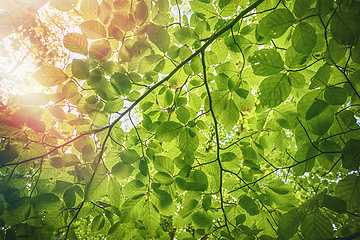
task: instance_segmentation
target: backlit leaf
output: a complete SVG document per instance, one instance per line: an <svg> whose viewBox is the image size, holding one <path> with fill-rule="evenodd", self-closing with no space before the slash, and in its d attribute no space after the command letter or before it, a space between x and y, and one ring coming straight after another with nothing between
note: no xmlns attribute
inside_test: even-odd
<svg viewBox="0 0 360 240"><path fill-rule="evenodd" d="M52 87L58 85L62 83L68 79L68 77L64 71L54 66L46 66L48 67L43 67L41 68L32 75L33 78L42 85L48 87Z"/></svg>
<svg viewBox="0 0 360 240"><path fill-rule="evenodd" d="M179 139L179 149L185 154L192 154L195 152L199 145L199 140L198 136L195 131L194 131L191 129L186 129L180 134Z"/></svg>
<svg viewBox="0 0 360 240"><path fill-rule="evenodd" d="M350 139L350 140L346 142L345 146L342 151L343 157L342 161L343 165L343 167L349 170L356 170L359 168L360 164L360 150L358 147L360 143L360 140L356 139Z"/></svg>
<svg viewBox="0 0 360 240"><path fill-rule="evenodd" d="M330 31L333 37L339 44L350 45L356 45L357 42L359 38L360 32L360 28L358 23L359 19L356 13L351 12L347 11L337 11L333 16L330 22Z"/></svg>
<svg viewBox="0 0 360 240"><path fill-rule="evenodd" d="M285 33L287 29L295 23L295 19L292 13L287 9L278 9L271 12L260 21L257 29L259 34L265 37L271 38L275 38L275 39L280 37Z"/></svg>
<svg viewBox="0 0 360 240"><path fill-rule="evenodd" d="M155 134L155 138L160 141L170 141L177 137L183 129L182 130L183 126L179 123L171 121L169 121L161 124L157 129Z"/></svg>
<svg viewBox="0 0 360 240"><path fill-rule="evenodd" d="M88 79L90 75L89 70L87 63L81 60L75 59L73 59L71 66L71 68L73 76L77 78L82 80L84 79Z"/></svg>
<svg viewBox="0 0 360 240"><path fill-rule="evenodd" d="M202 210L199 210L192 215L192 219L195 225L201 228L208 229L210 229L212 225L212 218L209 214Z"/></svg>
<svg viewBox="0 0 360 240"><path fill-rule="evenodd" d="M110 43L108 40L102 39L97 41L92 42L90 46L89 55L92 58L101 60L100 59L106 58L106 57L109 53L111 51L110 47Z"/></svg>
<svg viewBox="0 0 360 240"><path fill-rule="evenodd" d="M302 23L297 25L294 31L292 39L292 45L296 51L305 55L310 55L310 52L311 54L313 48L315 47L317 38L316 35L316 31L310 24L304 23Z"/></svg>
<svg viewBox="0 0 360 240"><path fill-rule="evenodd" d="M96 20L98 16L98 13L99 5L97 0L82 0L80 8L80 11L82 15L85 20Z"/></svg>
<svg viewBox="0 0 360 240"><path fill-rule="evenodd" d="M67 118L65 112L58 106L50 106L49 109L50 113L55 117L61 120L63 120Z"/></svg>
<svg viewBox="0 0 360 240"><path fill-rule="evenodd" d="M266 78L261 82L260 87L261 94L259 98L262 104L262 105L272 107L278 106L281 102L285 101L289 95L291 90L291 88L289 84L288 78L286 74L275 74L277 75L270 76Z"/></svg>
<svg viewBox="0 0 360 240"><path fill-rule="evenodd" d="M69 34L65 35L63 40L64 46L67 49L72 52L78 53L86 56L88 53L88 42L85 36L81 34L77 33L67 33Z"/></svg>
<svg viewBox="0 0 360 240"><path fill-rule="evenodd" d="M333 234L333 228L328 218L323 215L320 211L315 211L315 212L307 214L306 214L302 220L301 226L301 230L306 240L307 239L328 239L332 238Z"/></svg>
<svg viewBox="0 0 360 240"><path fill-rule="evenodd" d="M106 31L104 27L99 21L95 20L87 20L79 25L80 28L82 32L86 37L90 39L94 39L105 38L106 36ZM92 1L94 0L90 0Z"/></svg>
<svg viewBox="0 0 360 240"><path fill-rule="evenodd" d="M194 30L190 28L182 27L183 28L178 28L174 34L174 35L179 42L184 45L191 46L195 41L195 40L199 39L198 35L197 34Z"/></svg>
<svg viewBox="0 0 360 240"><path fill-rule="evenodd" d="M311 106L306 114L306 119L311 131L315 134L318 135L322 135L326 133L333 123L334 119L334 114L332 109L329 104L321 100L317 99L315 99L315 101Z"/></svg>
<svg viewBox="0 0 360 240"><path fill-rule="evenodd" d="M344 179L340 180L335 188L335 195L341 199L347 202L348 211L352 211L358 209L360 205L360 181L359 177L354 174L353 174L346 176Z"/></svg>
<svg viewBox="0 0 360 240"><path fill-rule="evenodd" d="M281 72L284 68L284 63L280 55L276 50L272 49L263 49L258 51L257 51L249 58L253 71L255 75L266 76L272 75Z"/></svg>
<svg viewBox="0 0 360 240"><path fill-rule="evenodd" d="M157 171L162 172L168 173L168 174L172 175L174 171L174 164L171 159L165 156L155 156L153 160L154 167Z"/></svg>
<svg viewBox="0 0 360 240"><path fill-rule="evenodd" d="M134 17L137 24L138 25L140 26L141 25L147 20L148 16L148 8L145 2L144 1L140 1L136 6L135 12L134 13Z"/></svg>
<svg viewBox="0 0 360 240"><path fill-rule="evenodd" d="M259 210L257 205L256 204L253 199L247 196L243 195L240 199L239 201L239 205L249 214L252 216L259 214Z"/></svg>

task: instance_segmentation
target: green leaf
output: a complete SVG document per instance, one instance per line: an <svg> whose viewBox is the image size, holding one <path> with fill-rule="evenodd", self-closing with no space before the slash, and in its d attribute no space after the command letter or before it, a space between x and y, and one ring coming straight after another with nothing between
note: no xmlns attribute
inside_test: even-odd
<svg viewBox="0 0 360 240"><path fill-rule="evenodd" d="M336 42L340 44L349 45L356 45L358 41L360 32L360 27L358 23L359 21L358 15L354 12L346 11L337 11L332 17L330 23L330 31L332 35Z"/></svg>
<svg viewBox="0 0 360 240"><path fill-rule="evenodd" d="M199 138L197 134L191 129L187 128L180 134L179 139L179 149L185 154L192 154L195 152L199 145Z"/></svg>
<svg viewBox="0 0 360 240"><path fill-rule="evenodd" d="M200 1L190 1L190 5L193 11L201 14L207 18L217 16L217 12L214 7L214 6L207 3L204 3Z"/></svg>
<svg viewBox="0 0 360 240"><path fill-rule="evenodd" d="M111 173L115 176L121 179L126 178L128 178L134 170L135 169L132 165L121 162L118 163L112 167Z"/></svg>
<svg viewBox="0 0 360 240"><path fill-rule="evenodd" d="M301 73L297 72L290 72L288 75L288 79L291 86L291 87L298 88L303 88L303 87L305 84L305 78Z"/></svg>
<svg viewBox="0 0 360 240"><path fill-rule="evenodd" d="M164 172L158 172L154 175L153 179L161 184L168 185L172 185L170 184L174 183L174 181L173 177L171 177L168 173Z"/></svg>
<svg viewBox="0 0 360 240"><path fill-rule="evenodd" d="M243 195L239 200L239 205L251 216L253 216L259 214L259 209L257 205L252 198L249 197L245 195Z"/></svg>
<svg viewBox="0 0 360 240"><path fill-rule="evenodd" d="M126 197L131 198L135 197L142 194L146 192L146 187L141 181L137 180L133 180L133 181L127 183L123 189L122 190L124 191L122 191L125 195Z"/></svg>
<svg viewBox="0 0 360 240"><path fill-rule="evenodd" d="M67 74L62 70L61 69L54 66L46 66L48 67L43 67L36 71L32 76L37 82L44 86L49 87L57 86L67 80L68 78Z"/></svg>
<svg viewBox="0 0 360 240"><path fill-rule="evenodd" d="M75 205L76 201L75 188L73 187L71 187L65 191L63 197L65 204L67 208L71 208Z"/></svg>
<svg viewBox="0 0 360 240"><path fill-rule="evenodd" d="M345 89L343 88L331 86L331 87L326 88L324 95L325 100L331 105L341 105L345 103L347 98L347 93Z"/></svg>
<svg viewBox="0 0 360 240"><path fill-rule="evenodd" d="M132 87L132 85L129 78L126 74L116 72L111 78L111 82L116 88L119 93L119 94L124 96L128 95Z"/></svg>
<svg viewBox="0 0 360 240"><path fill-rule="evenodd" d="M158 63L164 59L163 56L155 54L156 55L149 55L141 59L139 66L139 72L140 74L144 74L148 72L154 71L154 69L157 65Z"/></svg>
<svg viewBox="0 0 360 240"><path fill-rule="evenodd" d="M315 9L315 13L321 17L323 18L324 17L334 10L334 1L332 0L318 0Z"/></svg>
<svg viewBox="0 0 360 240"><path fill-rule="evenodd" d="M281 73L265 78L261 83L260 86L260 91L261 95L259 97L261 104L265 106L274 107L278 106L281 103L287 99L291 91L291 87L290 87L288 78L286 74L279 74Z"/></svg>
<svg viewBox="0 0 360 240"><path fill-rule="evenodd" d="M189 95L189 105L193 110L198 111L199 111L200 108L202 104L202 102L199 96L195 93L190 92Z"/></svg>
<svg viewBox="0 0 360 240"><path fill-rule="evenodd" d="M82 0L80 8L80 13L81 11L82 17L86 20L96 20L98 16L98 13L99 5L97 0Z"/></svg>
<svg viewBox="0 0 360 240"><path fill-rule="evenodd" d="M188 182L190 183L185 185L187 189L187 190L194 191L205 191L208 187L208 179L206 175L203 171L199 170L195 170L192 175L192 180L195 182Z"/></svg>
<svg viewBox="0 0 360 240"><path fill-rule="evenodd" d="M175 38L183 45L191 46L194 44L195 40L198 40L199 38L197 34L193 29L186 27L181 27L176 30L174 34Z"/></svg>
<svg viewBox="0 0 360 240"><path fill-rule="evenodd" d="M15 202L8 206L4 212L1 217L9 226L13 226L22 222L27 218L31 206L29 203L29 198L25 197L21 197Z"/></svg>
<svg viewBox="0 0 360 240"><path fill-rule="evenodd" d="M339 181L335 188L335 195L341 199L347 202L347 210L349 211L353 211L357 209L359 209L360 203L360 178L354 174L352 174L347 176L343 179Z"/></svg>
<svg viewBox="0 0 360 240"><path fill-rule="evenodd" d="M326 195L324 198L322 205L323 206L327 208L340 214L345 213L347 210L347 202L339 198L334 196Z"/></svg>
<svg viewBox="0 0 360 240"><path fill-rule="evenodd" d="M312 50L316 45L317 39L316 30L309 24L305 23L301 23L296 26L296 27L293 34L292 41L292 45L296 51L303 54L307 56L311 54Z"/></svg>
<svg viewBox="0 0 360 240"><path fill-rule="evenodd" d="M237 215L235 218L236 222L236 226L237 225L244 223L246 219L246 215L244 214L239 214L241 215Z"/></svg>
<svg viewBox="0 0 360 240"><path fill-rule="evenodd" d="M125 201L121 208L120 217L121 215L121 221L123 222L132 221L136 219L141 212L142 211L142 207L144 202L144 197L143 199L144 194L141 194L134 198L130 198Z"/></svg>
<svg viewBox="0 0 360 240"><path fill-rule="evenodd" d="M108 195L107 195L110 201L115 207L119 207L122 202L122 196L123 198L122 191L122 187L118 181L113 177L110 177L109 181L108 190Z"/></svg>
<svg viewBox="0 0 360 240"><path fill-rule="evenodd" d="M103 220L104 220L104 215L102 214L97 215L92 221L91 224L91 229L90 227L92 233L99 231L100 229L100 225Z"/></svg>
<svg viewBox="0 0 360 240"><path fill-rule="evenodd" d="M71 70L74 77L81 80L88 79L90 75L89 70L87 63L81 60L77 59L73 59L71 66Z"/></svg>
<svg viewBox="0 0 360 240"><path fill-rule="evenodd" d="M170 37L167 31L162 27L154 24L150 24L147 29L147 33L151 42L156 45L161 52L166 53L170 46Z"/></svg>
<svg viewBox="0 0 360 240"><path fill-rule="evenodd" d="M279 239L284 240L286 240L292 238L297 231L300 225L303 215L296 209L294 209L280 216L278 231L278 235Z"/></svg>
<svg viewBox="0 0 360 240"><path fill-rule="evenodd" d="M87 184L85 190L85 195L84 200L89 202L90 201L97 200L106 195L108 191L107 192L108 182L108 176L104 174L105 175L99 174L95 174L93 178L92 177L92 181Z"/></svg>
<svg viewBox="0 0 360 240"><path fill-rule="evenodd" d="M292 13L287 9L276 9L262 19L260 21L257 29L258 33L264 37L268 38L272 38L275 39L281 37L287 30L287 29L295 23L295 19Z"/></svg>
<svg viewBox="0 0 360 240"><path fill-rule="evenodd" d="M11 147L8 149L6 149L2 151L0 151L0 165L10 163L14 160L19 156L19 154L15 147Z"/></svg>
<svg viewBox="0 0 360 240"><path fill-rule="evenodd" d="M80 24L79 26L81 30L82 34L84 34L87 38L92 39L106 38L106 32L105 28L99 21L95 20L89 20ZM91 0L89 1L93 1L95 0Z"/></svg>
<svg viewBox="0 0 360 240"><path fill-rule="evenodd" d="M174 95L173 91L168 88L165 88L165 91L158 95L158 100L160 107L165 108L171 107L171 106L173 103Z"/></svg>
<svg viewBox="0 0 360 240"><path fill-rule="evenodd" d="M310 87L309 85L309 89L314 89L318 87L323 87L321 86L326 85L330 77L331 67L330 65L326 64L323 65L323 66L319 68L315 75L312 77Z"/></svg>
<svg viewBox="0 0 360 240"><path fill-rule="evenodd" d="M83 161L88 162L93 162L95 157L95 153L93 148L90 144L85 146L82 149L82 157Z"/></svg>
<svg viewBox="0 0 360 240"><path fill-rule="evenodd" d="M189 217L188 216L192 213L193 213L196 208L197 204L198 206L198 201L195 199L190 199L184 198L183 206L184 207L179 210L179 216L183 218Z"/></svg>
<svg viewBox="0 0 360 240"><path fill-rule="evenodd" d="M211 202L212 198L210 195L205 195L202 200L202 206L205 211L206 211L210 210L211 206Z"/></svg>
<svg viewBox="0 0 360 240"><path fill-rule="evenodd" d="M178 136L183 129L183 126L179 123L172 121L166 121L168 122L163 122L157 129L155 133L155 139L158 139L156 140L167 142L171 141Z"/></svg>
<svg viewBox="0 0 360 240"><path fill-rule="evenodd" d="M276 180L270 184L267 185L268 189L269 188L276 193L281 195L285 195L289 193L292 189L287 185L283 183L283 182L279 180Z"/></svg>
<svg viewBox="0 0 360 240"><path fill-rule="evenodd" d="M311 5L311 0L296 0L294 4L294 13L297 18L300 18L306 14L309 9Z"/></svg>
<svg viewBox="0 0 360 240"><path fill-rule="evenodd" d="M190 115L190 114L189 110L185 107L179 107L176 111L175 113L177 118L181 123L186 124L188 122Z"/></svg>
<svg viewBox="0 0 360 240"><path fill-rule="evenodd" d="M236 125L240 115L239 111L233 99L229 99L226 105L226 108L222 112L220 118L220 122L223 123L226 130L229 131Z"/></svg>
<svg viewBox="0 0 360 240"><path fill-rule="evenodd" d="M307 61L308 60L308 56L300 53L295 50L294 47L290 46L287 50L285 54L285 65L290 68L298 68L304 65ZM290 73L292 73L291 71Z"/></svg>
<svg viewBox="0 0 360 240"><path fill-rule="evenodd" d="M119 156L123 162L128 163L126 164L131 164L141 159L140 158L140 157L137 152L133 149L128 149L124 151L122 151L119 155Z"/></svg>
<svg viewBox="0 0 360 240"><path fill-rule="evenodd" d="M39 210L51 210L60 208L62 205L60 201L59 197L52 193L42 193L31 198L29 201L33 206Z"/></svg>
<svg viewBox="0 0 360 240"><path fill-rule="evenodd" d="M254 53L249 59L250 62L254 73L255 75L266 76L272 75L280 72L285 69L284 68L284 63L280 55L277 50L271 49L261 49L263 50L255 51Z"/></svg>
<svg viewBox="0 0 360 240"><path fill-rule="evenodd" d="M344 148L343 147L342 153L343 157L342 162L343 167L349 170L358 170L360 166L360 150L359 148L360 140L356 139L351 139L347 141Z"/></svg>
<svg viewBox="0 0 360 240"><path fill-rule="evenodd" d="M192 213L192 218L193 222L197 227L206 229L210 229L212 225L212 217L207 213L203 210L198 210L198 211L193 214Z"/></svg>
<svg viewBox="0 0 360 240"><path fill-rule="evenodd" d="M142 160L140 160L139 167L140 172L143 176L147 176L149 172L149 169L146 161Z"/></svg>
<svg viewBox="0 0 360 240"><path fill-rule="evenodd" d="M171 175L174 173L174 164L170 158L165 156L155 156L153 160L154 168L159 172L163 172L167 173Z"/></svg>
<svg viewBox="0 0 360 240"><path fill-rule="evenodd" d="M326 169L330 169L332 168L334 163L333 163L335 159L338 159L341 155L341 150L342 150L339 145L334 142L334 141L327 140L321 142L318 147L321 151L326 152L340 152L338 153L324 153L317 157L318 162Z"/></svg>
<svg viewBox="0 0 360 240"><path fill-rule="evenodd" d="M228 162L233 161L238 159L238 157L232 152L224 152L226 153L222 153L220 156L221 162Z"/></svg>
<svg viewBox="0 0 360 240"><path fill-rule="evenodd" d="M86 56L88 53L88 42L86 38L86 37L81 34L77 33L68 33L68 34L64 36L63 41L64 47L70 51L72 52L81 54Z"/></svg>
<svg viewBox="0 0 360 240"><path fill-rule="evenodd" d="M61 120L63 120L67 118L65 112L58 106L50 106L49 109L50 113L55 117Z"/></svg>
<svg viewBox="0 0 360 240"><path fill-rule="evenodd" d="M222 91L215 90L211 92L212 104L213 109L216 115L218 115L222 113L225 110L227 102L228 102L229 95L227 94L230 92Z"/></svg>
<svg viewBox="0 0 360 240"><path fill-rule="evenodd" d="M316 99L319 97L320 93L320 92L316 90L314 91L309 92L302 97L298 103L297 108L298 113L301 117L305 119L307 113L309 109Z"/></svg>
<svg viewBox="0 0 360 240"><path fill-rule="evenodd" d="M157 198L159 202L157 205L160 212L166 211L172 204L173 206L173 201L170 195L170 194L165 191L161 190L157 188L154 189L154 194Z"/></svg>
<svg viewBox="0 0 360 240"><path fill-rule="evenodd" d="M58 10L63 12L67 12L73 9L77 4L79 0L69 0L65 1L61 0L50 0L49 5L49 6L54 8Z"/></svg>
<svg viewBox="0 0 360 240"><path fill-rule="evenodd" d="M146 231L149 235L150 236L154 236L157 228L160 226L160 214L158 210L151 201L146 201L142 209L141 215L140 215L145 227Z"/></svg>
<svg viewBox="0 0 360 240"><path fill-rule="evenodd" d="M351 57L354 62L360 64L360 48L359 46L355 46L357 47L354 47L351 53ZM331 44L331 39L330 42Z"/></svg>
<svg viewBox="0 0 360 240"><path fill-rule="evenodd" d="M331 239L333 236L333 227L331 223L328 218L323 215L320 211L316 211L311 213L306 214L302 220L301 225L301 231L304 236L304 239Z"/></svg>
<svg viewBox="0 0 360 240"><path fill-rule="evenodd" d="M317 135L322 135L326 133L333 123L334 119L334 114L332 109L329 104L324 101L319 99L315 99L315 101L311 106L307 112L306 115L306 120L309 127L311 131L312 132Z"/></svg>
<svg viewBox="0 0 360 240"><path fill-rule="evenodd" d="M325 53L325 58L327 63L333 65L339 62L345 55L347 51L347 47L341 44L338 44L332 37L329 42L328 47ZM353 57L353 53L352 51L352 55Z"/></svg>

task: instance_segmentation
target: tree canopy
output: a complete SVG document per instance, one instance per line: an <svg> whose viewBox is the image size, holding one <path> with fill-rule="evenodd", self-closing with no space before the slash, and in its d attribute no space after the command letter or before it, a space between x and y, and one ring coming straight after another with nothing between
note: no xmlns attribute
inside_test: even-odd
<svg viewBox="0 0 360 240"><path fill-rule="evenodd" d="M8 37L30 44L35 69L29 71L36 84L34 92L8 96L2 92L0 110L0 239L234 239L259 240L284 239L355 239L360 237L360 91L360 0L156 0L50 0L48 22L37 20L30 26L13 25L15 32ZM66 27L66 18L75 25Z"/></svg>

